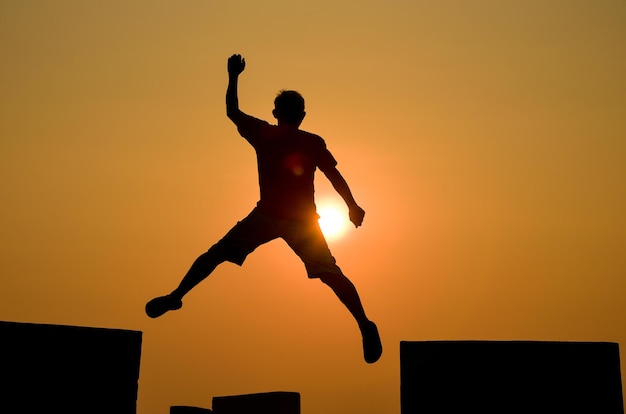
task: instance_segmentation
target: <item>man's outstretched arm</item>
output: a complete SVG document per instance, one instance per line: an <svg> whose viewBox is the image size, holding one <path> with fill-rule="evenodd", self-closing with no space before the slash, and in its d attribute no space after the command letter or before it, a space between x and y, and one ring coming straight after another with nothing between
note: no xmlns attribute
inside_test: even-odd
<svg viewBox="0 0 626 414"><path fill-rule="evenodd" d="M245 60L239 54L233 54L228 60L228 70L229 80L226 95L226 110L228 118L232 120L236 125L240 122L244 115L244 113L239 109L238 94L238 78L245 68Z"/></svg>
<svg viewBox="0 0 626 414"><path fill-rule="evenodd" d="M365 212L356 202L346 181L336 167L326 168L322 170L337 192L344 200L348 206L350 221L357 227L361 226L364 218Z"/></svg>

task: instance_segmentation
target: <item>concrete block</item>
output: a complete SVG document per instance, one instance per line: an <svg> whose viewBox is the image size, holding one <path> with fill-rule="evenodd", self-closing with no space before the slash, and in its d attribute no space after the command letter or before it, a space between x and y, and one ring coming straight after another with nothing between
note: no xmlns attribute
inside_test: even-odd
<svg viewBox="0 0 626 414"><path fill-rule="evenodd" d="M203 408L191 406L171 406L170 409L170 414L212 414L212 410L210 409Z"/></svg>
<svg viewBox="0 0 626 414"><path fill-rule="evenodd" d="M300 394L296 392L279 392L273 392L228 396L214 397L212 402L214 414L300 414Z"/></svg>
<svg viewBox="0 0 626 414"><path fill-rule="evenodd" d="M601 342L486 341L434 341L418 342L402 341L400 345L401 383L401 414L460 413L569 413L624 414L618 343Z"/></svg>
<svg viewBox="0 0 626 414"><path fill-rule="evenodd" d="M68 414L100 413L135 414L138 386L142 333L135 331L84 327L7 322L0 321L0 375L3 385L0 389L0 412L12 412L40 414L56 412Z"/></svg>

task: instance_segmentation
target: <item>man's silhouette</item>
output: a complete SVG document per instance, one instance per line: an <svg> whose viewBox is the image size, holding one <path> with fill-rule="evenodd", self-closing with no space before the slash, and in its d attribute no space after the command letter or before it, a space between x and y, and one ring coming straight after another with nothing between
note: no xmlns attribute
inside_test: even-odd
<svg viewBox="0 0 626 414"><path fill-rule="evenodd" d="M260 196L257 205L248 216L238 223L218 242L197 258L176 289L168 295L155 298L147 303L146 312L149 317L156 318L171 310L182 308L182 298L193 288L208 276L220 263L227 261L242 265L247 255L263 244L277 238L283 238L303 262L309 278L317 278L330 287L355 318L362 333L364 356L367 363L377 362L382 353L382 346L376 325L367 318L355 286L337 266L319 226L314 199L314 172L319 167L348 206L350 219L357 228L362 224L365 212L356 202L347 183L336 167L336 161L326 147L324 140L319 136L300 130L299 126L305 117L304 100L297 91L281 91L275 100L273 113L278 125L273 125L244 113L240 110L238 102L238 79L245 67L245 60L239 55L233 55L228 60L229 81L226 96L227 117L237 126L238 131L255 149L257 156Z"/></svg>

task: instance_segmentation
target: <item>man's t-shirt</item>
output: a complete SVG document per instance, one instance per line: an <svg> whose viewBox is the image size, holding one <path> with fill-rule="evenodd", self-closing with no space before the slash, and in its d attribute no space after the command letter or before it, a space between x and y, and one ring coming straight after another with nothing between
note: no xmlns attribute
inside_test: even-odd
<svg viewBox="0 0 626 414"><path fill-rule="evenodd" d="M257 205L258 209L265 214L275 217L289 219L318 219L314 202L314 175L316 168L323 170L336 166L337 162L327 149L324 140L318 136L298 129L292 126L276 126L250 116L244 116L242 121L238 123L238 132L256 149L260 192L260 199Z"/></svg>

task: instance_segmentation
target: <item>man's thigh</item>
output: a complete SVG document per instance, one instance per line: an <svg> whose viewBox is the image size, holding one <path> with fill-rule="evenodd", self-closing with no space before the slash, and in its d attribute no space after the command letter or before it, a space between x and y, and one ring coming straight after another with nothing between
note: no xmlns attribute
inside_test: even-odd
<svg viewBox="0 0 626 414"><path fill-rule="evenodd" d="M214 246L222 251L226 260L241 265L245 260L248 255L261 245L279 237L279 230L271 218L258 213L255 209L247 217L240 221L227 232L226 235Z"/></svg>

